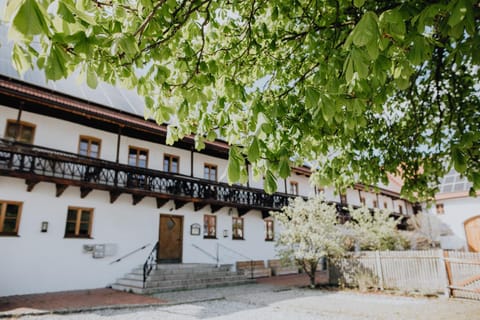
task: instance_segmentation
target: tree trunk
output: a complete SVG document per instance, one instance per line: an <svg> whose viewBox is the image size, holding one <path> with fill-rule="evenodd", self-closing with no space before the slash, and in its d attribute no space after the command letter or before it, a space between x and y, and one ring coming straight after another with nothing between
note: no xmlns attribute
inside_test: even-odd
<svg viewBox="0 0 480 320"><path fill-rule="evenodd" d="M297 264L299 265L308 276L310 282L309 287L313 289L316 285L316 272L318 264L318 261L314 261L306 260L296 259Z"/></svg>

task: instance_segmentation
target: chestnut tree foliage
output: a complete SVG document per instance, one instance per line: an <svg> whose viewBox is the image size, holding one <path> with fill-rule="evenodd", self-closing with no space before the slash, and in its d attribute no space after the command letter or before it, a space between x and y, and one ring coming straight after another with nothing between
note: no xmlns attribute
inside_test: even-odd
<svg viewBox="0 0 480 320"><path fill-rule="evenodd" d="M407 197L431 195L440 178L453 167L473 183L472 193L480 189L480 133L479 88L480 8L477 0L414 1L410 0L156 0L7 0L2 21L10 26L10 38L15 41L11 59L18 71L23 72L34 66L44 70L48 79L55 80L67 77L76 69L80 72L89 86L93 88L101 81L134 89L145 98L146 116L154 118L158 123L169 123L168 142L172 143L188 134L195 134L197 148L202 149L206 140L224 139L231 145L228 169L229 182L244 181L247 176L247 163L251 163L256 177L264 176L266 192L276 191L276 177L288 177L291 166L308 162L316 172L312 177L320 184L341 187L357 181L369 184L386 181L388 172L404 178L403 194Z"/></svg>

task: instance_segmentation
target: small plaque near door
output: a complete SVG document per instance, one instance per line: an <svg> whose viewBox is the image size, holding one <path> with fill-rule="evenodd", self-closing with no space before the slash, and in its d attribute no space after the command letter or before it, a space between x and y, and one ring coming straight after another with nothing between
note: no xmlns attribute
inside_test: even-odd
<svg viewBox="0 0 480 320"><path fill-rule="evenodd" d="M200 224L196 223L195 223L191 225L191 235L200 235L201 229L201 228Z"/></svg>

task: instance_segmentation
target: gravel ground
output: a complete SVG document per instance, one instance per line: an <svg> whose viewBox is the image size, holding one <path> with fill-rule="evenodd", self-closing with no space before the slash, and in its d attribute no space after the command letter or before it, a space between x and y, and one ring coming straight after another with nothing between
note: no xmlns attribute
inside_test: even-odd
<svg viewBox="0 0 480 320"><path fill-rule="evenodd" d="M372 319L419 319L452 320L467 319L471 320L480 319L480 302L455 300L449 300L442 298L416 298L393 296L378 294L363 294L352 292L312 290L297 288L290 289L258 284L223 288L217 288L158 294L157 297L177 303L173 305L137 309L105 310L63 315L26 316L21 319L58 320L148 320L152 319L171 320L218 319L290 320L295 319L313 320L332 319L349 320Z"/></svg>

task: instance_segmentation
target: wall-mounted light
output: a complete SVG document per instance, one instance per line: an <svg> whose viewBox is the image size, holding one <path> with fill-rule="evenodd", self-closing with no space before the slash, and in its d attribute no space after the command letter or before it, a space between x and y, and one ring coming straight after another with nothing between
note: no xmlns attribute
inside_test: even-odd
<svg viewBox="0 0 480 320"><path fill-rule="evenodd" d="M234 209L230 208L228 210L228 214L230 217L233 213L233 210Z"/></svg>
<svg viewBox="0 0 480 320"><path fill-rule="evenodd" d="M225 229L223 231L223 237L227 238L228 236L228 231L229 230Z"/></svg>
<svg viewBox="0 0 480 320"><path fill-rule="evenodd" d="M47 221L43 221L41 224L41 231L42 233L46 233L48 230L48 223Z"/></svg>

